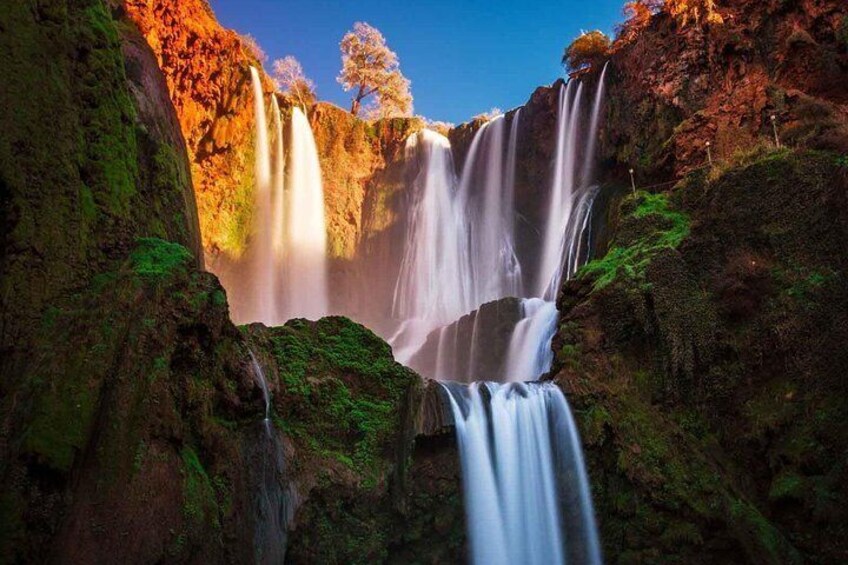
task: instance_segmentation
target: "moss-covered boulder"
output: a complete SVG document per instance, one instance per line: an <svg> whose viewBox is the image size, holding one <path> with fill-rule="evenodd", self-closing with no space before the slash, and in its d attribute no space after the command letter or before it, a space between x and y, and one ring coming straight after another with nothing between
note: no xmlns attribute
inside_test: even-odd
<svg viewBox="0 0 848 565"><path fill-rule="evenodd" d="M294 320L277 329L254 325L246 331L272 371L273 422L285 433L289 448L288 482L298 502L292 519L287 560L294 563L338 562L353 563L396 562L432 562L440 556L454 556L463 551L465 541L457 455L450 429L420 433L417 423L425 396L424 382L416 374L394 361L389 346L365 327L339 316L316 321Z"/></svg>

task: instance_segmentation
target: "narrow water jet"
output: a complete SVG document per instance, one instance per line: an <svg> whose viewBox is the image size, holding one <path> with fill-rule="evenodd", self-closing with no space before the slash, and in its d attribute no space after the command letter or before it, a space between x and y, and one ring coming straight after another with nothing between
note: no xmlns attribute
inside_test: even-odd
<svg viewBox="0 0 848 565"><path fill-rule="evenodd" d="M258 440L249 450L252 462L249 468L252 483L256 485L253 500L253 515L256 523L253 542L256 563L270 565L284 562L287 542L287 527L293 517L294 509L291 493L284 489L285 471L284 449L281 441L271 422L270 415L270 394L265 374L253 351L248 349L251 370L256 381L262 392L265 405L265 411L262 423L263 430Z"/></svg>
<svg viewBox="0 0 848 565"><path fill-rule="evenodd" d="M288 198L285 207L288 213L286 224L286 277L285 281L287 297L285 311L285 318L301 317L315 319L329 314L327 278L327 239L324 200L321 172L317 150L309 121L298 107L292 109L290 149L289 153Z"/></svg>

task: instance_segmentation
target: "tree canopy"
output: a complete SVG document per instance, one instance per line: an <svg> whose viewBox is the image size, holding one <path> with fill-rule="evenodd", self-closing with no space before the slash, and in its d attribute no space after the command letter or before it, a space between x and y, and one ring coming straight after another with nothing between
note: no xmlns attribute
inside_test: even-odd
<svg viewBox="0 0 848 565"><path fill-rule="evenodd" d="M373 103L366 108L368 117L374 118L412 115L413 100L410 90L410 81L401 73L397 55L387 45L384 37L379 30L363 22L356 22L352 31L345 35L340 44L342 59L342 70L337 80L345 90L355 92L351 107L351 113L358 115L365 100L373 96Z"/></svg>
<svg viewBox="0 0 848 565"><path fill-rule="evenodd" d="M601 31L595 30L596 31L585 32L573 41L565 50L562 59L562 63L570 72L574 72L589 68L600 62L605 61L609 56L611 45L611 41L609 37Z"/></svg>
<svg viewBox="0 0 848 565"><path fill-rule="evenodd" d="M314 87L314 83L306 76L300 63L295 57L290 55L280 59L275 60L273 64L273 77L279 89L293 97L299 105L305 108L315 102L316 98Z"/></svg>

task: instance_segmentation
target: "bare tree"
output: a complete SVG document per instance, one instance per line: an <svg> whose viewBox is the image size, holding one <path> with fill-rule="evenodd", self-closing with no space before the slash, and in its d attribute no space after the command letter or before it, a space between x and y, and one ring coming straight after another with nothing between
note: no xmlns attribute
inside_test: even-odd
<svg viewBox="0 0 848 565"><path fill-rule="evenodd" d="M256 39L251 34L245 34L240 36L240 39L244 47L248 50L249 54L255 58L260 64L264 63L269 58Z"/></svg>
<svg viewBox="0 0 848 565"><path fill-rule="evenodd" d="M340 44L342 59L342 69L337 81L348 91L355 90L350 112L358 116L364 101L373 95L376 99L375 105L368 110L369 117L409 116L412 112L413 99L410 90L410 82L400 71L398 57L386 44L385 39L380 31L364 22L356 22L352 31L345 35Z"/></svg>
<svg viewBox="0 0 848 565"><path fill-rule="evenodd" d="M289 94L296 99L299 105L305 108L314 103L316 99L313 81L306 77L300 62L294 57L290 55L280 59L275 60L273 64L273 77L278 87L284 92Z"/></svg>

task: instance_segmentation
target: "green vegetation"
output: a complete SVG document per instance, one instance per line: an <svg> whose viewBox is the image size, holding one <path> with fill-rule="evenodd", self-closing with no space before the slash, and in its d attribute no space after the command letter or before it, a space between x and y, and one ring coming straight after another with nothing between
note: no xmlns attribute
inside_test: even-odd
<svg viewBox="0 0 848 565"><path fill-rule="evenodd" d="M130 258L133 271L139 276L152 279L169 277L181 272L185 273L192 260L192 255L190 251L181 245L156 238L142 238L137 241L137 246Z"/></svg>
<svg viewBox="0 0 848 565"><path fill-rule="evenodd" d="M623 206L636 207L630 214L632 219L648 223L653 230L641 230L638 236L630 242L613 246L603 258L592 261L582 268L578 276L583 277L591 276L595 279L594 290L601 290L620 277L640 282L644 281L645 270L655 256L664 249L676 249L689 233L689 220L688 216L673 209L667 195L639 192L626 200Z"/></svg>
<svg viewBox="0 0 848 565"><path fill-rule="evenodd" d="M196 526L201 526L208 522L206 514L216 512L217 506L215 499L215 492L208 476L195 451L191 447L185 446L180 452L183 465L183 483L184 513L190 524ZM217 520L216 513L214 517Z"/></svg>
<svg viewBox="0 0 848 565"><path fill-rule="evenodd" d="M838 37L846 50L848 50L848 14L842 17L841 23L839 27L838 33Z"/></svg>
<svg viewBox="0 0 848 565"><path fill-rule="evenodd" d="M284 395L276 404L285 430L321 456L333 458L361 474L368 480L375 480L382 470L385 456L398 431L405 394L417 379L414 374L394 361L389 346L367 329L344 318L332 317L313 323L302 320L291 321L285 327L272 329L271 345L278 364Z"/></svg>

